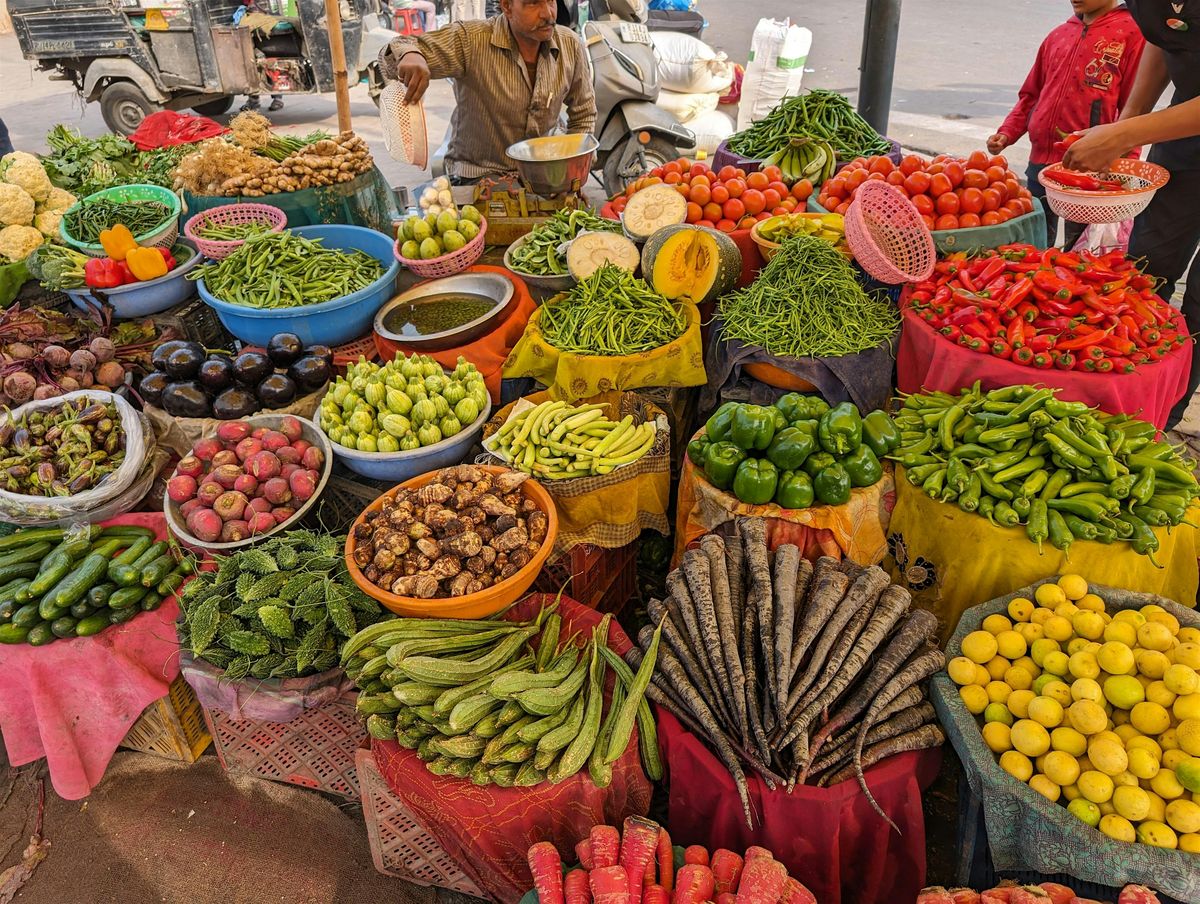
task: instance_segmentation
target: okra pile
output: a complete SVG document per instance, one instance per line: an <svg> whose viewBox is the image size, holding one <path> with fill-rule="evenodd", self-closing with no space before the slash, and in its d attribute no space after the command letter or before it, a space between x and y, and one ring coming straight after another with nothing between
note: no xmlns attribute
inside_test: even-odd
<svg viewBox="0 0 1200 904"><path fill-rule="evenodd" d="M1067 554L1073 541L1127 542L1135 552L1152 557L1160 544L1152 528L1188 523L1188 511L1200 491L1193 473L1194 462L1179 455L1179 448L1158 439L1155 425L1121 414L1106 414L1083 403L1057 400L1054 389L1020 385L982 392L978 383L955 396L942 392L908 395L895 419L902 443L890 456L904 467L904 478L938 501L957 504L963 511L980 514L999 527L1022 526L1041 552L1046 541Z"/></svg>
<svg viewBox="0 0 1200 904"><path fill-rule="evenodd" d="M125 623L141 612L154 610L172 595L192 569L190 559L181 556L165 541L156 541L154 531L143 527L90 525L82 529L38 528L23 530L0 539L0 643L44 645L61 638L93 636L111 625Z"/></svg>
<svg viewBox="0 0 1200 904"><path fill-rule="evenodd" d="M527 787L545 782L558 783L586 768L596 786L605 787L611 782L613 763L627 750L636 723L643 766L653 780L662 775L654 720L644 696L656 658L651 651L636 673L606 643L611 616L606 615L581 646L576 635L561 639L563 621L553 605L543 608L532 622L403 618L379 623L358 633L343 648L342 663L361 691L356 706L372 738L395 741L416 753L432 773L470 779L474 784ZM609 668L617 675L611 695L605 695L605 677Z"/></svg>

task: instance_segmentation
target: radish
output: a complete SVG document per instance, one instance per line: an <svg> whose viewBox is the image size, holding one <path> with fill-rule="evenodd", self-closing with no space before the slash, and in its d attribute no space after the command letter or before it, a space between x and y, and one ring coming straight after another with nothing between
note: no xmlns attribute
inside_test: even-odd
<svg viewBox="0 0 1200 904"><path fill-rule="evenodd" d="M305 501L309 499L315 494L318 483L318 475L316 471L308 470L300 470L292 473L288 478L288 483L292 494L299 501Z"/></svg>
<svg viewBox="0 0 1200 904"><path fill-rule="evenodd" d="M1061 884L1050 882L1043 882L1038 885L1050 898L1053 904L1068 904L1075 895L1071 889Z"/></svg>
<svg viewBox="0 0 1200 904"><path fill-rule="evenodd" d="M225 449L215 454L210 466L215 467L225 465L238 465L240 464L235 452L229 449Z"/></svg>
<svg viewBox="0 0 1200 904"><path fill-rule="evenodd" d="M214 468L208 475L206 480L213 481L219 484L226 490L233 490L236 482L243 472L237 465L231 464L225 464Z"/></svg>
<svg viewBox="0 0 1200 904"><path fill-rule="evenodd" d="M270 428L264 427L258 427L253 429L249 436L260 439L267 433Z"/></svg>
<svg viewBox="0 0 1200 904"><path fill-rule="evenodd" d="M297 510L288 506L281 506L273 509L270 513L275 520L277 524L282 524L292 517Z"/></svg>
<svg viewBox="0 0 1200 904"><path fill-rule="evenodd" d="M246 538L250 535L249 526L247 522L243 520L230 520L223 524L220 535L220 542L234 542L242 540Z"/></svg>
<svg viewBox="0 0 1200 904"><path fill-rule="evenodd" d="M198 508L189 514L185 522L188 532L198 539L204 542L216 542L220 537L223 523L218 515L211 509Z"/></svg>
<svg viewBox="0 0 1200 904"><path fill-rule="evenodd" d="M251 456L246 464L246 470L261 481L267 480L280 475L280 461L272 452L260 451Z"/></svg>
<svg viewBox="0 0 1200 904"><path fill-rule="evenodd" d="M252 456L264 450L264 445L262 440L251 437L247 437L236 444L234 450L238 460L244 463L248 461Z"/></svg>
<svg viewBox="0 0 1200 904"><path fill-rule="evenodd" d="M324 454L322 450L315 446L311 446L303 452L301 462L305 468L318 471L324 466Z"/></svg>
<svg viewBox="0 0 1200 904"><path fill-rule="evenodd" d="M176 468L177 473L199 479L204 472L204 463L198 458L193 455L189 455L181 459Z"/></svg>
<svg viewBox="0 0 1200 904"><path fill-rule="evenodd" d="M268 451L276 452L280 449L289 445L289 438L279 431L273 430L269 430L261 439L262 448Z"/></svg>
<svg viewBox="0 0 1200 904"><path fill-rule="evenodd" d="M1137 885L1126 885L1120 893L1117 904L1159 904L1159 899L1154 891L1145 886Z"/></svg>
<svg viewBox="0 0 1200 904"><path fill-rule="evenodd" d="M249 500L244 494L235 490L228 490L214 501L213 509L223 521L241 520Z"/></svg>
<svg viewBox="0 0 1200 904"><path fill-rule="evenodd" d="M274 505L282 505L288 503L293 497L293 492L290 487L288 481L281 477L274 477L263 482L260 489L262 496Z"/></svg>
<svg viewBox="0 0 1200 904"><path fill-rule="evenodd" d="M527 860L538 896L539 904L564 904L564 887L562 873L562 861L556 848L549 842L542 841L534 844L528 849Z"/></svg>
<svg viewBox="0 0 1200 904"><path fill-rule="evenodd" d="M177 474L168 481L167 492L170 499L176 503L181 504L195 497L198 487L196 479L192 476L184 474Z"/></svg>
<svg viewBox="0 0 1200 904"><path fill-rule="evenodd" d="M278 449L273 450L280 461L283 465L292 464L299 465L302 458L302 452L291 445L286 445Z"/></svg>
<svg viewBox="0 0 1200 904"><path fill-rule="evenodd" d="M998 886L989 890L981 892L980 900L980 904L1010 904L1011 896L1015 886Z"/></svg>
<svg viewBox="0 0 1200 904"><path fill-rule="evenodd" d="M303 428L299 419L290 415L283 417L277 430L282 433L288 441L294 443L300 440L303 434Z"/></svg>
<svg viewBox="0 0 1200 904"><path fill-rule="evenodd" d="M274 529L277 525L273 516L266 512L256 512L248 519L248 526L250 534L253 535L267 532Z"/></svg>
<svg viewBox="0 0 1200 904"><path fill-rule="evenodd" d="M263 497L259 496L250 500L248 507L249 510L256 513L269 513L272 509L272 504Z"/></svg>
<svg viewBox="0 0 1200 904"><path fill-rule="evenodd" d="M1045 902L1052 901L1051 896L1038 886L1025 885L1027 886L1018 886L1013 889L1009 900L1010 904L1045 904Z"/></svg>
<svg viewBox="0 0 1200 904"><path fill-rule="evenodd" d="M225 443L236 444L250 435L251 429L250 425L243 421L226 421L218 426L216 435L219 440Z"/></svg>
<svg viewBox="0 0 1200 904"><path fill-rule="evenodd" d="M254 496L258 488L258 480L253 475L244 473L235 480L233 489L243 493L248 497Z"/></svg>
<svg viewBox="0 0 1200 904"><path fill-rule="evenodd" d="M225 492L225 488L216 482L207 478L200 485L197 491L196 498L201 501L206 508L211 508L217 499Z"/></svg>
<svg viewBox="0 0 1200 904"><path fill-rule="evenodd" d="M211 438L205 438L200 440L193 446L191 454L202 461L211 462L216 454L222 451L222 445L217 439Z"/></svg>
<svg viewBox="0 0 1200 904"><path fill-rule="evenodd" d="M198 508L204 508L206 507L202 501L196 498L192 498L185 502L180 507L180 514L184 519Z"/></svg>

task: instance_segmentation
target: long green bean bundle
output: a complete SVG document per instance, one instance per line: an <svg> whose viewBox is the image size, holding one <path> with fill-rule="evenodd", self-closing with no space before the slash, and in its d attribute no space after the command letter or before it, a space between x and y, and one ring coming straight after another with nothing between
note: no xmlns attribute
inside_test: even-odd
<svg viewBox="0 0 1200 904"><path fill-rule="evenodd" d="M64 218L66 232L75 240L87 243L99 242L100 233L118 224L124 224L135 237L151 232L168 218L170 210L163 202L153 200L115 201L109 198L98 198L82 202L67 213Z"/></svg>
<svg viewBox="0 0 1200 904"><path fill-rule="evenodd" d="M384 269L378 259L358 249L348 251L322 247L320 239L300 238L287 230L254 237L221 261L212 261L197 267L188 274L189 279L204 279L206 288L215 298L229 303L261 308L278 308L317 304L347 295L371 285L383 275Z"/></svg>
<svg viewBox="0 0 1200 904"><path fill-rule="evenodd" d="M564 209L558 211L544 223L532 231L524 243L512 252L511 258L514 269L519 272L537 276L559 275L567 273L565 258L558 253L559 245L574 238L583 231L621 232L620 221L603 219L584 209L568 210Z"/></svg>
<svg viewBox="0 0 1200 904"><path fill-rule="evenodd" d="M855 110L844 96L836 92L816 88L806 94L784 99L765 117L728 139L728 148L735 153L750 159L764 159L785 146L792 137L802 136L829 142L839 160L849 161L853 158L887 153L890 149L890 143L878 134Z"/></svg>
<svg viewBox="0 0 1200 904"><path fill-rule="evenodd" d="M866 294L848 260L825 240L801 234L786 238L780 249L751 285L721 297L718 307L726 335L760 347L775 357L839 357L871 349L889 339L901 325L897 309L881 294Z"/></svg>
<svg viewBox="0 0 1200 904"><path fill-rule="evenodd" d="M540 328L547 343L562 352L596 356L624 356L652 350L668 344L683 334L688 324L682 309L655 292L643 281L622 268L605 264L567 293L546 303L541 309Z"/></svg>

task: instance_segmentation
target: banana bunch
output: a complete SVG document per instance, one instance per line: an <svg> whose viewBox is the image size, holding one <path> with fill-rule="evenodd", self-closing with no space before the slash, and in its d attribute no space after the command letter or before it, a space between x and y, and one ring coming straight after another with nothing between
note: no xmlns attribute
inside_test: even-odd
<svg viewBox="0 0 1200 904"><path fill-rule="evenodd" d="M830 145L826 142L804 137L794 137L787 144L764 161L764 166L776 165L782 172L784 181L792 183L805 179L809 180L815 185L819 185L832 176L836 165L836 156Z"/></svg>

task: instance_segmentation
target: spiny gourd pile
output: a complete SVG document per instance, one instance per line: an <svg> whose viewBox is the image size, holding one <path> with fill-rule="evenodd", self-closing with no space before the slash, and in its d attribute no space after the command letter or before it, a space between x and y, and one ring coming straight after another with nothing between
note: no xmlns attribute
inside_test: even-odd
<svg viewBox="0 0 1200 904"><path fill-rule="evenodd" d="M180 641L198 658L225 670L224 679L296 677L323 671L336 665L344 640L382 617L378 604L360 591L348 576L342 555L344 537L317 534L306 529L287 532L256 546L218 559L217 570L203 573L186 586L179 597L184 620L179 627Z"/></svg>
<svg viewBox="0 0 1200 904"><path fill-rule="evenodd" d="M982 736L1004 770L1052 801L1062 800L1073 815L1116 840L1200 853L1200 627L1182 627L1175 616L1157 604L1107 613L1104 602L1079 575L1068 574L1038 587L1032 600L1019 597L1008 603L1007 614L993 613L961 641L961 652L946 668L968 710L982 719Z"/></svg>

